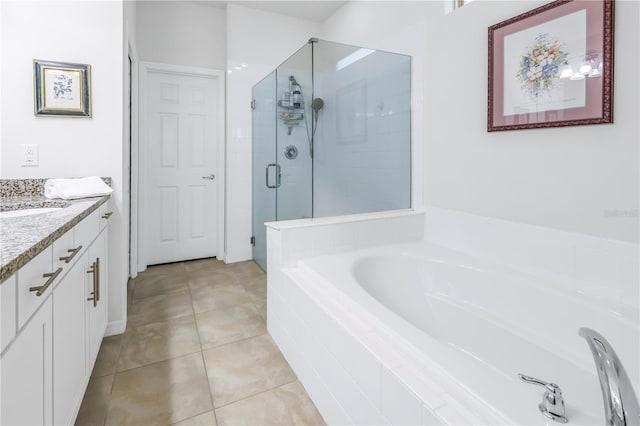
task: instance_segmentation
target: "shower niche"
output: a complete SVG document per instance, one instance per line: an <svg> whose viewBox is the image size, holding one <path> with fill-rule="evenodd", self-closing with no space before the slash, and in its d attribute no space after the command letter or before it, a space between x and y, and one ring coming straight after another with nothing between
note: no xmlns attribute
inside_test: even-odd
<svg viewBox="0 0 640 426"><path fill-rule="evenodd" d="M252 187L253 259L266 271L266 237L265 222L305 218L336 216L411 208L411 60L409 56L315 39L311 40L252 88Z"/></svg>

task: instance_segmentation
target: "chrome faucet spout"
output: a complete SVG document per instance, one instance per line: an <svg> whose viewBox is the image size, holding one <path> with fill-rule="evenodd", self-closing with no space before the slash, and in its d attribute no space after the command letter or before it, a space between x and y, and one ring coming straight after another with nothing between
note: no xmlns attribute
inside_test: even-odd
<svg viewBox="0 0 640 426"><path fill-rule="evenodd" d="M614 350L604 337L594 330L587 328L579 328L579 336L585 338L593 356L598 374L605 408L606 426L627 426L640 424L640 407L631 382L623 366Z"/></svg>

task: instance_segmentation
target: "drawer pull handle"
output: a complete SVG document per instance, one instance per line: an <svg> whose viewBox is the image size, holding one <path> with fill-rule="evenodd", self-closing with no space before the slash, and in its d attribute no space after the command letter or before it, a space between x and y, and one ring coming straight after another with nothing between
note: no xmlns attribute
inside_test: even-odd
<svg viewBox="0 0 640 426"><path fill-rule="evenodd" d="M31 292L36 292L36 296L41 296L53 282L62 271L64 269L60 266L55 272L51 273L47 273L43 274L43 278L49 278L42 286L30 287L29 290Z"/></svg>
<svg viewBox="0 0 640 426"><path fill-rule="evenodd" d="M100 302L100 284L101 286L100 279L100 258L96 258L95 266L96 264L95 273L95 277L96 283L95 294L96 302Z"/></svg>
<svg viewBox="0 0 640 426"><path fill-rule="evenodd" d="M102 215L103 220L104 219L109 219L109 217L114 213L112 212L108 212Z"/></svg>
<svg viewBox="0 0 640 426"><path fill-rule="evenodd" d="M77 248L73 249L68 249L68 252L71 253L70 255L58 258L61 260L65 261L65 263L69 263L82 248L84 246L80 245Z"/></svg>
<svg viewBox="0 0 640 426"><path fill-rule="evenodd" d="M87 301L93 301L93 306L96 307L98 302L99 294L97 294L97 278L99 271L99 267L96 262L92 262L91 268L87 271L87 274L93 274L93 279L92 284L93 290L90 294L94 297L87 298Z"/></svg>

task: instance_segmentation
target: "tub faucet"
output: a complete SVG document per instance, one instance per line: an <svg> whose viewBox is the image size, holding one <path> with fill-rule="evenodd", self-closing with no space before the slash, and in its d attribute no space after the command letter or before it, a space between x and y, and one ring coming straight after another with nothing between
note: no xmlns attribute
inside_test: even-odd
<svg viewBox="0 0 640 426"><path fill-rule="evenodd" d="M640 407L631 382L626 372L614 350L604 337L594 330L587 328L579 328L579 335L585 338L594 358L599 378L605 408L606 426L627 426L640 424Z"/></svg>

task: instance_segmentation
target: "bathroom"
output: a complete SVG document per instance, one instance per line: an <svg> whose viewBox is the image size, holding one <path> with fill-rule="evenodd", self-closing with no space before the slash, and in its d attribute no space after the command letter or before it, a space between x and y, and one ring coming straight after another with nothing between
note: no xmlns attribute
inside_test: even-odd
<svg viewBox="0 0 640 426"><path fill-rule="evenodd" d="M411 210L359 222L319 223L325 232L316 232L316 228L279 229L281 233L303 232L291 256L312 254L317 247L327 247L321 254L339 253L356 248L359 240L376 245L423 239L484 260L565 276L614 298L638 302L637 257L638 250L639 136L638 26L639 6L634 0L615 2L615 46L614 123L487 133L487 27L548 3L544 1L515 2L475 0L448 14L446 1L427 1L268 2L108 1L54 2L3 1L0 8L2 24L2 83L0 87L2 130L0 179L101 176L112 178L114 214L109 223L109 253L110 294L108 334L118 336L125 331L127 320L127 281L146 269L141 229L134 219L145 207L132 187L138 185L135 166L145 156L137 147L142 117L140 88L145 62L220 71L225 102L221 112L221 152L215 174L223 210L218 213L217 258L232 266L252 259L251 141L251 88L313 38L411 56ZM33 59L91 64L92 118L33 117ZM359 423L348 410L331 410L330 400L321 400L306 381L279 330L268 328L328 424ZM420 424L426 416L419 401L408 407L391 399L381 405L381 417L394 424ZM38 143L39 166L22 167L22 144ZM589 350L575 328L571 337L591 363ZM535 415L542 392L532 387L530 404ZM599 392L595 366L591 364L592 386ZM454 417L443 420L451 425L469 422ZM356 367L343 366L352 377L360 374ZM408 393L418 394L417 385L400 388ZM191 412L171 422L189 419L201 412ZM623 337L604 334L614 345ZM129 86L133 103L129 121ZM629 372L634 362L622 360ZM540 315L565 316L540 310ZM235 271L240 276L255 272Z"/></svg>

